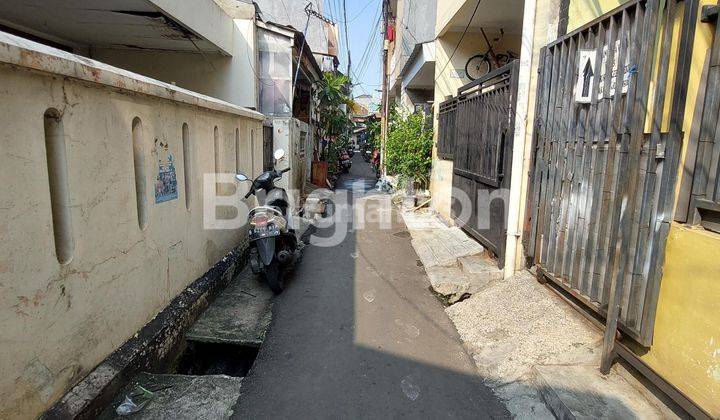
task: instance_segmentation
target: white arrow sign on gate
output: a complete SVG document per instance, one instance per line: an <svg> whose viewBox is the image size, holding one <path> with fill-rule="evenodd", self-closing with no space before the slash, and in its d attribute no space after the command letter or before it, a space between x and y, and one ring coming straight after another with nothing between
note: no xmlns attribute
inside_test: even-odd
<svg viewBox="0 0 720 420"><path fill-rule="evenodd" d="M595 50L581 50L579 52L578 69L576 75L575 98L576 102L583 103L590 103L594 80L597 74L596 63L597 54Z"/></svg>

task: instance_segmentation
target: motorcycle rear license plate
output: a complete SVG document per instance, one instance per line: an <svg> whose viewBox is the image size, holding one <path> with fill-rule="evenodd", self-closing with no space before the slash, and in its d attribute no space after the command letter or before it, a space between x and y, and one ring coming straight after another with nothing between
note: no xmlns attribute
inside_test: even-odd
<svg viewBox="0 0 720 420"><path fill-rule="evenodd" d="M263 226L261 227L255 227L250 229L250 235L251 239L257 239L270 237L279 236L280 234L278 227L274 226Z"/></svg>
<svg viewBox="0 0 720 420"><path fill-rule="evenodd" d="M341 162L343 163L342 164L346 165L351 163L351 161L349 160L345 160Z"/></svg>

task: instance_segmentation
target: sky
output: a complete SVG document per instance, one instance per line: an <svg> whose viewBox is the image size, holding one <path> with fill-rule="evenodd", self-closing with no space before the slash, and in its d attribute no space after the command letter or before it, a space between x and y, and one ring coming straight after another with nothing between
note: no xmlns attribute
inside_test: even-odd
<svg viewBox="0 0 720 420"><path fill-rule="evenodd" d="M382 41L381 28L377 23L380 18L382 0L345 0L347 11L347 25L352 66L351 67L351 79L355 85L353 91L354 95L370 94L379 99L380 93L376 91L380 88L382 71L381 66ZM347 70L347 47L345 41L345 29L342 11L343 0L324 0L325 15L329 17L338 24L340 32L340 69L344 74Z"/></svg>

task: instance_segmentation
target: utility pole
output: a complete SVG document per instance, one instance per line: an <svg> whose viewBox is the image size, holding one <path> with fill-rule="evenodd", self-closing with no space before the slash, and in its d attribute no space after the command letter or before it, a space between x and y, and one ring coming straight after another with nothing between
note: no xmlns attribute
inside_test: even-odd
<svg viewBox="0 0 720 420"><path fill-rule="evenodd" d="M342 4L343 9L344 29L345 35L345 39L347 50L347 57L348 61L347 66L347 74L348 78L351 78L351 54L349 42L349 38L347 22L348 22L347 15L346 1L344 0Z"/></svg>
<svg viewBox="0 0 720 420"><path fill-rule="evenodd" d="M388 20L388 0L383 0L382 11L383 31L382 29L383 39L382 68L382 86L381 109L381 130L380 165L383 175L385 175L386 144L388 133L389 102L388 93L388 79L387 75L388 63L388 56L389 42L387 38Z"/></svg>
<svg viewBox="0 0 720 420"><path fill-rule="evenodd" d="M351 49L349 43L348 23L346 1L344 0L342 2L345 39L347 52L347 76L350 83L350 94L352 98L352 85L351 64ZM348 126L346 134L348 141L351 137L351 125L353 124L348 124ZM348 108L348 115L352 116L352 110Z"/></svg>

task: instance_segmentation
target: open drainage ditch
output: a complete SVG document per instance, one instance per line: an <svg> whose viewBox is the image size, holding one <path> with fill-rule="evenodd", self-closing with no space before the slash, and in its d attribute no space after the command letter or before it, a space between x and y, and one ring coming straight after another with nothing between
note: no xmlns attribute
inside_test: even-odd
<svg viewBox="0 0 720 420"><path fill-rule="evenodd" d="M116 392L110 405L105 405L101 419L118 419L131 413L137 419L177 418L179 413L194 412L198 418L217 417L217 413L223 413L219 418L224 418L229 414L240 395L240 388L244 377L248 375L257 357L264 333L270 322L272 302L272 293L257 282L256 278L246 269L224 289L179 337L181 341L173 346L174 350L161 364L145 367L145 371L132 375L121 389Z"/></svg>
<svg viewBox="0 0 720 420"><path fill-rule="evenodd" d="M176 418L183 417L189 412L197 414L197 418L226 418L232 414L232 409L240 395L242 380L250 372L258 353L259 348L234 344L187 341L183 348L176 357L176 362L167 368L152 372L141 372L134 375L114 396L111 403L105 407L97 417L102 420L118 420L130 415L137 419Z"/></svg>
<svg viewBox="0 0 720 420"><path fill-rule="evenodd" d="M258 348L225 343L209 343L193 341L189 341L184 351L180 357L175 371L170 373L189 375L224 375L236 377L245 377L253 365L258 353Z"/></svg>

